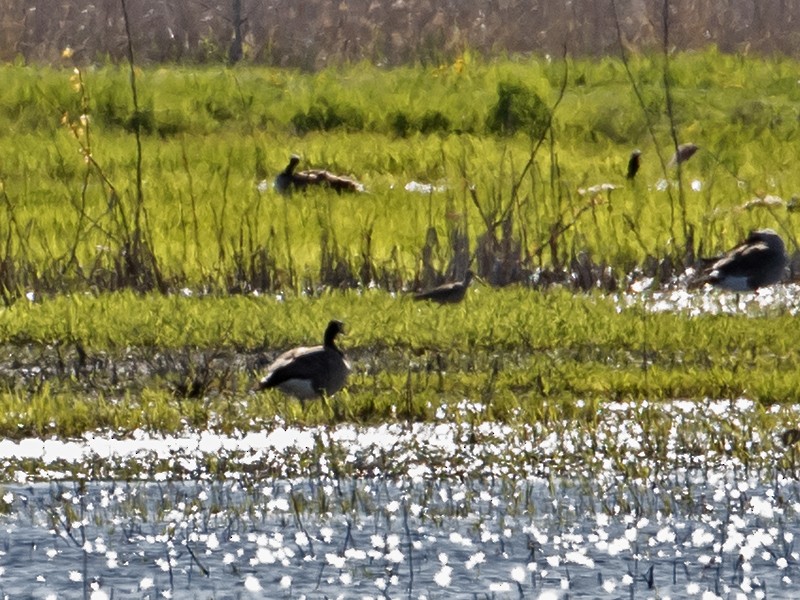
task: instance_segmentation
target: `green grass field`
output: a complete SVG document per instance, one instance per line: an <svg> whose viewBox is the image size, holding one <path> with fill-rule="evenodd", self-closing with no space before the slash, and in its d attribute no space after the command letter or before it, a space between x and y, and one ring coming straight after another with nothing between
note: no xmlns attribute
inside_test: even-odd
<svg viewBox="0 0 800 600"><path fill-rule="evenodd" d="M126 69L107 66L80 71L6 65L0 69L0 122L11 142L0 146L0 288L6 307L0 315L0 433L5 436L75 436L94 429L176 431L186 427L242 431L276 417L303 423L432 420L440 407L457 410L466 399L480 404L481 410L461 417L517 423L567 419L589 427L604 401L750 397L764 405L792 405L798 394L797 319L786 309L731 315L652 313L641 306L623 309L612 294L578 293L570 277L587 264L622 288L629 273L679 274L695 257L728 248L754 227L774 227L796 252L791 197L800 190L800 175L792 166L800 145L800 64L786 59L743 58L710 51L696 54L631 58L629 76L622 61L479 60L468 55L451 65L384 70L365 64L311 74L257 68L155 68L136 71L137 111ZM351 333L343 342L356 367L348 391L306 409L276 393L251 392L269 359L290 345L319 342L324 324L332 317L344 319ZM303 165L354 175L369 192L343 196L324 190L282 197L270 186L292 151L303 156ZM463 304L447 308L415 304L405 297L406 290L438 280L469 262L483 278ZM702 150L677 173L665 165L673 151L672 126L679 140L696 142ZM624 181L627 158L634 147L643 150L643 169L632 183ZM403 188L411 180L445 187L429 194L410 193ZM791 414L765 413L763 427L791 424ZM745 207L748 200L779 195L784 203ZM579 191L607 181L619 189L595 194ZM665 110L665 72L673 102L672 116Z"/></svg>
<svg viewBox="0 0 800 600"><path fill-rule="evenodd" d="M770 194L788 201L800 188L800 178L791 163L798 150L798 63L785 59L742 58L712 51L674 56L665 68L662 57L634 57L628 76L621 60L551 62L537 59L482 61L467 55L452 65L384 70L365 64L312 74L256 68L155 68L137 71L138 111L134 109L127 70L110 66L79 71L5 65L0 72L5 93L0 103L0 122L13 142L0 148L0 170L4 216L0 229L3 290L7 303L29 290L48 292L115 289L278 290L290 293L325 285L400 287L445 271L456 253L456 233L466 234L473 255L481 243L490 256L478 270L500 263L514 273L495 276L493 283L529 282L538 269L569 270L570 262L581 254L621 275L654 259L669 258L678 268L695 253L713 253L736 242L755 226L771 226L791 238L796 218L784 205L743 209L747 201ZM370 192L356 197L314 193L287 199L257 188L259 180L270 183L293 151L303 156L302 167L322 167L359 178ZM672 125L680 142L693 141L703 148L679 173L664 166L673 152ZM643 150L643 168L634 182L626 185L624 172L631 149ZM424 195L403 190L410 181L443 185L447 190ZM621 187L612 193L580 195L579 190L605 181ZM671 119L665 107L664 71L668 73L673 107ZM141 132L141 154L137 153L136 131Z"/></svg>
<svg viewBox="0 0 800 600"><path fill-rule="evenodd" d="M612 296L510 287L499 291L478 284L462 305L443 307L418 303L382 292L335 292L313 299L299 297L283 300L242 296L194 298L126 293L98 296L72 295L36 303L20 302L2 313L0 328L4 342L0 374L5 389L0 395L0 432L7 437L78 435L96 428L123 432L141 428L165 434L186 427L223 431L247 431L275 417L298 423L352 422L371 425L390 420L432 420L439 410L453 410L467 400L482 407L477 418L513 424L568 419L591 423L605 402L748 397L765 406L790 406L798 399L798 319L786 309L755 314L691 316L672 313L649 313L642 307L621 308ZM320 342L324 325L330 317L345 320L349 332L341 343L355 367L347 389L326 403L311 403L307 408L275 391L253 392L269 361L287 347Z"/></svg>

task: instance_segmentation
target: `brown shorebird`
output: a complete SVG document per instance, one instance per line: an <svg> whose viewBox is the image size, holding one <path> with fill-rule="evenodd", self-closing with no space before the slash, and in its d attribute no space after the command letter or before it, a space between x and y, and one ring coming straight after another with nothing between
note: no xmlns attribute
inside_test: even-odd
<svg viewBox="0 0 800 600"><path fill-rule="evenodd" d="M669 167L673 167L686 161L696 153L699 147L693 143L685 143L678 146L675 153L668 164Z"/></svg>
<svg viewBox="0 0 800 600"><path fill-rule="evenodd" d="M717 287L737 292L750 291L777 283L782 279L788 261L784 242L776 232L770 229L751 231L746 240L720 257L709 259L714 261L704 272L698 283L709 283Z"/></svg>
<svg viewBox="0 0 800 600"><path fill-rule="evenodd" d="M284 170L276 176L274 183L275 190L284 194L288 194L295 190L302 190L312 186L328 187L335 190L339 193L344 192L360 192L364 190L363 185L353 179L347 177L336 175L326 170L318 169L299 171L295 170L300 161L300 156L292 155L288 164Z"/></svg>
<svg viewBox="0 0 800 600"><path fill-rule="evenodd" d="M337 320L331 320L325 329L323 345L311 347L298 347L285 352L275 359L268 369L267 375L261 380L258 389L277 388L304 401L325 395L333 395L344 387L351 368L343 353L335 344L336 336L344 333L343 323Z"/></svg>
<svg viewBox="0 0 800 600"><path fill-rule="evenodd" d="M641 165L641 151L637 149L631 153L627 167L627 173L626 177L630 180L634 179Z"/></svg>
<svg viewBox="0 0 800 600"><path fill-rule="evenodd" d="M429 290L417 293L413 296L415 300L429 300L441 304L452 304L461 302L464 298L467 290L472 280L474 275L472 271L468 270L465 275L464 279L461 281L444 284Z"/></svg>

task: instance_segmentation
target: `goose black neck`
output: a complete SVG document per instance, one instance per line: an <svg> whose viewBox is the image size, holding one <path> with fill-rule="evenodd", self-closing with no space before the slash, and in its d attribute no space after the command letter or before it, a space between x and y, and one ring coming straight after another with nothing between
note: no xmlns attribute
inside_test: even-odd
<svg viewBox="0 0 800 600"><path fill-rule="evenodd" d="M337 321L332 321L327 327L325 331L324 338L324 346L339 351L335 343L336 336L341 332L341 326Z"/></svg>
<svg viewBox="0 0 800 600"><path fill-rule="evenodd" d="M294 170L299 163L299 158L294 156L290 158L290 162L284 170L285 175L292 175Z"/></svg>

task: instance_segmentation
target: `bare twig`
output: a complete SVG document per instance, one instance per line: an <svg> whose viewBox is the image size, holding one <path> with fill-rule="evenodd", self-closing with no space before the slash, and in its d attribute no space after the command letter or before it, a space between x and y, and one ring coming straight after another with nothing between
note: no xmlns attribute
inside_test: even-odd
<svg viewBox="0 0 800 600"><path fill-rule="evenodd" d="M670 76L670 50L669 43L670 21L669 16L670 0L663 0L662 11L663 57L663 79L665 95L666 111L670 127L670 133L675 152L678 151L679 142L675 117ZM684 243L688 242L689 235L687 222L685 198L682 177L682 161L678 160L676 164L678 191L678 200L681 211L683 238ZM671 225L672 235L674 240L674 204L671 197Z"/></svg>
<svg viewBox="0 0 800 600"><path fill-rule="evenodd" d="M582 215L589 210L594 208L595 204L591 198L585 205L580 208L573 216L571 220L565 223L563 220L564 215L562 214L551 229L550 235L548 240L538 245L531 253L532 256L538 256L546 248L550 246L564 233L576 225Z"/></svg>
<svg viewBox="0 0 800 600"><path fill-rule="evenodd" d="M136 177L137 207L137 215L143 199L142 178L142 161L143 155L141 141L141 132L140 113L136 80L134 53L129 19L125 0L120 0L123 13L125 30L127 39L127 44L128 64L130 72L130 83L135 120L134 123L134 128L137 150Z"/></svg>
<svg viewBox="0 0 800 600"><path fill-rule="evenodd" d="M204 576L208 577L210 576L210 572L199 560L196 556L191 547L187 539L186 543L186 547L191 557L200 569Z"/></svg>
<svg viewBox="0 0 800 600"><path fill-rule="evenodd" d="M635 95L644 115L646 126L665 176L667 172L667 162L663 154L655 133L654 126L641 90L633 73L630 64L623 40L623 36L617 7L616 0L611 0L614 16L617 35L617 39L620 51L620 57Z"/></svg>
<svg viewBox="0 0 800 600"><path fill-rule="evenodd" d="M142 169L143 155L141 134L142 122L142 112L139 105L132 34L125 0L120 0L122 9L127 41L127 52L130 75L130 83L134 113L133 122L137 153L136 162L136 193L134 211L134 220L133 239L126 250L128 262L133 261L135 274L140 278L144 275L150 276L161 291L166 291L166 286L160 272L154 252L145 235L142 220L146 226L148 222L146 210L144 204L144 195L142 183ZM148 266L150 273L143 272Z"/></svg>

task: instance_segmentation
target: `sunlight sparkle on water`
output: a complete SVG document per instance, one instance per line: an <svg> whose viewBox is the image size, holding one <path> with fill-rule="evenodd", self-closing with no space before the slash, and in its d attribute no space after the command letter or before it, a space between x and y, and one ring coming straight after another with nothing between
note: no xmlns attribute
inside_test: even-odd
<svg viewBox="0 0 800 600"><path fill-rule="evenodd" d="M452 577L452 568L444 564L434 577L434 580L437 585L441 587L449 587L451 583Z"/></svg>
<svg viewBox="0 0 800 600"><path fill-rule="evenodd" d="M800 285L795 283L787 283L760 289L755 292L737 294L733 292L718 290L709 285L697 290L688 290L686 286L698 275L692 268L679 277L675 287L656 290L650 289L654 279L645 277L631 282L627 291L616 296L618 313L632 306L640 306L650 312L672 312L696 316L712 314L743 314L758 315L768 311L783 311L796 316L800 310L800 305L796 300L800 295Z"/></svg>
<svg viewBox="0 0 800 600"><path fill-rule="evenodd" d="M263 590L260 581L255 577L249 574L244 581L244 586L247 591L255 593Z"/></svg>
<svg viewBox="0 0 800 600"><path fill-rule="evenodd" d="M185 549L189 548L216 573L236 574L247 591L289 581L293 597L316 593L334 597L379 581L389 596L408 583L398 565L414 564L414 585L447 588L447 594L488 593L491 585L533 598L551 586L558 595L595 589L611 594L631 586L645 598L644 579L624 575L631 560L640 561L640 575L651 565L664 593L683 598L693 582L696 596L738 578L758 596L764 576L774 590L789 591L798 554L788 552L796 533L794 515L800 508L800 496L791 469L775 470L788 457L777 436L752 430L754 419L763 417L764 409L750 398L714 399L691 401L609 401L597 415L595 443L619 448L614 461L585 452L588 442L564 420L512 428L490 422L473 429L456 422L384 424L378 427L339 426L291 428L282 423L255 433L224 435L203 433L158 437L139 430L126 441L100 431L71 441L4 441L0 446L9 473L16 472L15 462L40 461L36 475L23 474L25 485L4 484L6 544L14 552L18 520L40 529L39 549L25 549L44 564L41 586L55 586L54 579L90 586L96 571L104 572L103 589L112 592L107 581L133 575L133 586L159 588L167 576L180 577L197 569ZM86 463L102 459L167 465L163 482L103 481L90 494L51 478L66 471L77 455L74 470L82 473ZM300 473L313 462L321 436L332 453L351 465L364 464L359 478L274 478L274 471ZM259 476L220 481L181 467L207 464L207 453L231 463L239 460ZM642 420L656 406L665 424L655 439ZM768 414L773 423L797 422L797 408L787 406ZM434 475L419 481L410 477L419 461ZM76 552L96 565L85 573L76 570ZM688 570L671 584L672 566L683 562ZM585 492L605 500L601 511L584 499ZM575 448L581 460L565 457L565 448ZM70 539L68 531L86 531L77 543ZM665 450L657 463L651 453L657 447ZM475 430L479 442L463 444ZM114 526L104 530L96 525L105 519ZM52 466L62 444L68 449ZM352 498L361 508L354 520ZM462 463L452 460L455 448ZM132 515L129 506L143 506Z"/></svg>
<svg viewBox="0 0 800 600"><path fill-rule="evenodd" d="M374 525L362 514L363 523L349 527L344 549L344 522L329 514L331 505L326 505L326 516L303 513L304 530L290 528L282 511L265 509L277 500L321 488L315 483L307 488L298 481L274 484L268 494L257 485L254 490L261 504L250 505L258 519L230 532L228 519L221 519L217 530L198 511L201 497L218 511L219 487L203 485L179 493L180 502L169 502L170 510L160 513L181 522L195 514L205 530L181 530L157 524L153 532L143 532L139 539L154 549L153 564L176 575L185 571L187 555L170 552L168 561L158 546L172 541L162 532L173 531L200 547L216 546L205 560L230 574L247 567L247 556L252 556L251 566L280 563L270 584L278 584L298 598L322 585L330 598L366 583L359 579L367 566L381 560L384 569L369 580L376 590L390 594L404 584L401 571L392 567L413 559L415 566L415 584L442 587L455 596L478 590L488 593L517 592L531 598L555 585L554 593L580 594L596 585L606 594L614 594L621 586L636 597L647 597L642 579L624 571L631 557L655 568L655 576L665 582L677 558L694 571L678 578L673 585L661 583L664 598L669 591L682 598L692 589L695 597L710 590L707 580L701 584L692 580L703 569L719 565L723 578L717 588L723 590L735 568L742 576L743 589L761 591L755 574L761 577L768 563L775 573L771 586L791 586L791 559L768 553L769 545L793 532L777 524L779 499L795 485L788 478L783 489L764 488L751 477L746 481L732 476L733 471L715 471L706 478L713 491L726 486L744 490L758 502L774 504L771 519L748 511L725 515L731 498L725 496L714 506L704 487L688 506L703 506L700 514L682 514L677 495L669 515L650 511L646 494L638 513L627 510L607 510L590 515L593 528L585 529L568 481L557 482L554 496L546 495L550 485L542 480L533 495L543 508L534 510L536 517L509 514L501 488L458 481L444 486L450 493L435 507L438 512L456 497L475 503L476 514L494 508L499 498L506 516L502 523L483 519L477 532L469 516L459 525L452 521L437 525L424 516L437 501L436 487L414 491L428 494L422 519L404 524L379 511L374 516L389 529L372 534ZM402 506L421 500L403 483L374 480L356 483L359 497L380 492L381 502L396 501ZM85 498L69 489L52 491L61 502L100 506L91 498ZM259 573L241 574L244 590L257 594L266 586ZM88 557L115 543L109 536L91 532L92 552L82 549ZM149 574L137 578L139 590L150 591L158 579ZM299 542L313 546L319 558L286 546ZM537 546L536 559L525 563L530 543ZM47 553L53 546L43 545L42 554L61 561L61 553ZM351 497L347 483L339 481L343 498ZM418 563L420 551L439 558ZM163 500L162 486L154 486L154 497ZM283 523L279 532L272 528L270 518ZM320 561L330 569L317 578ZM252 531L253 523L265 523L265 529ZM104 495L127 503L125 495ZM702 481L692 474L692 486L700 486ZM464 540L469 540L471 550L465 554ZM408 533L419 538L408 544ZM641 551L642 542L647 542L647 553ZM624 419L626 412L612 412ZM322 540L323 529L330 542ZM678 532L682 543L675 545ZM601 490L608 484L598 481Z"/></svg>

